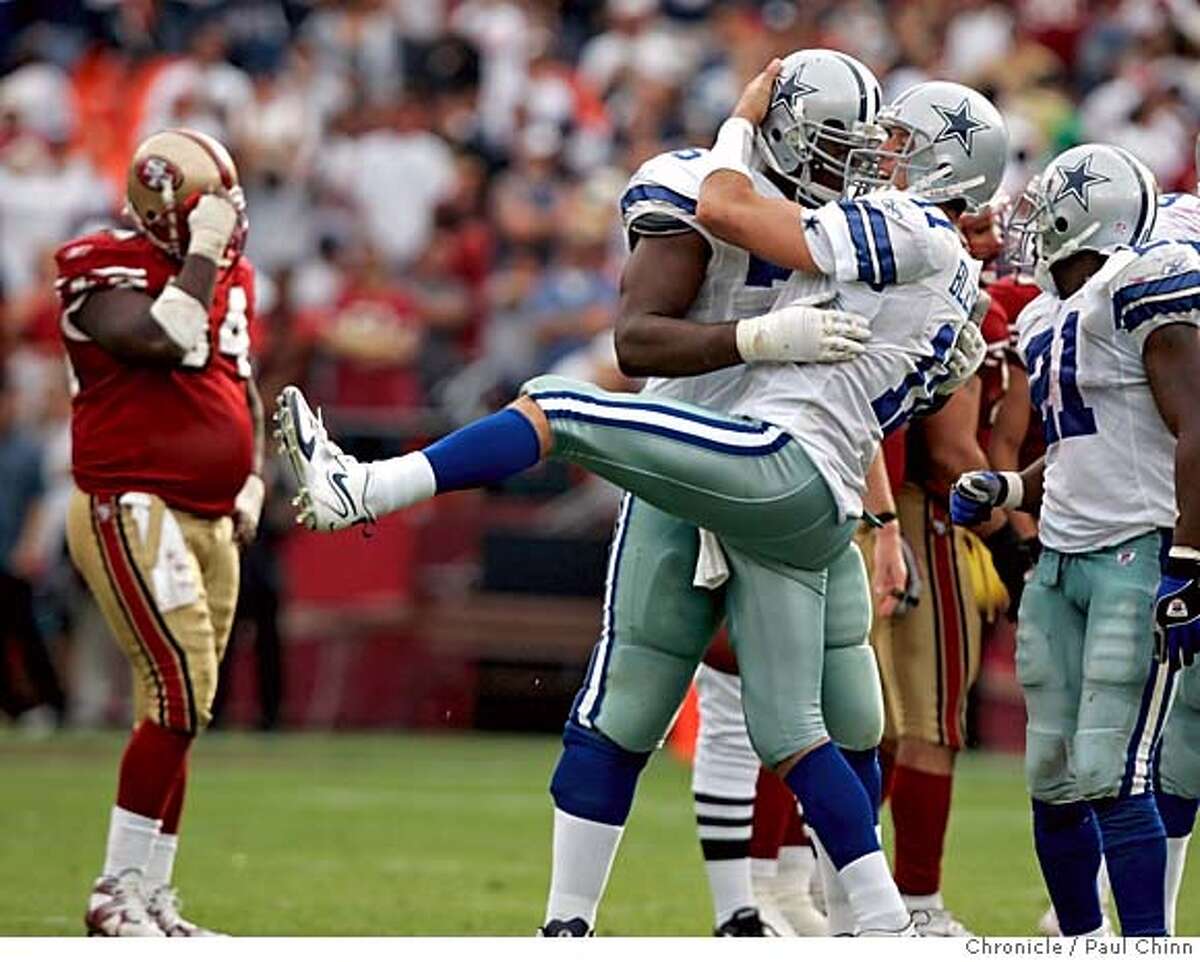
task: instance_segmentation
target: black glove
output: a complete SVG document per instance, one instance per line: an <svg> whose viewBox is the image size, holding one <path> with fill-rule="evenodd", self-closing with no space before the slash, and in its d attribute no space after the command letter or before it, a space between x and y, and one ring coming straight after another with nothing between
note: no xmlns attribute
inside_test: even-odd
<svg viewBox="0 0 1200 962"><path fill-rule="evenodd" d="M1009 620L1015 622L1027 577L1037 562L1041 546L1037 538L1021 539L1011 524L1007 524L987 538L985 542L991 553L994 566L1009 595L1010 602L1006 613Z"/></svg>

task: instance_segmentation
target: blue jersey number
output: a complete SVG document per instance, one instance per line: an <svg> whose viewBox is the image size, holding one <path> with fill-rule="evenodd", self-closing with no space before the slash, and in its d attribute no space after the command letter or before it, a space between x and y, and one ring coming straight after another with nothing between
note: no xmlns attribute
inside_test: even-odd
<svg viewBox="0 0 1200 962"><path fill-rule="evenodd" d="M1030 341L1026 351L1026 360L1031 379L1030 386L1032 403L1040 410L1043 421L1044 440L1048 446L1066 438L1090 435L1098 432L1093 409L1086 405L1077 382L1078 354L1078 311L1072 311L1065 319L1062 327L1059 375L1059 400L1062 406L1056 411L1050 395L1052 368L1052 357L1055 334L1053 330L1044 331Z"/></svg>

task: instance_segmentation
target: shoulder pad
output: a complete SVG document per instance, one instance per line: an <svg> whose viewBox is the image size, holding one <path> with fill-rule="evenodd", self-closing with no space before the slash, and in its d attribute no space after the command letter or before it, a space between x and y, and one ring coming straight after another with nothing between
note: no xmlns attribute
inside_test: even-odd
<svg viewBox="0 0 1200 962"><path fill-rule="evenodd" d="M79 295L106 288L157 289L175 272L175 265L143 236L135 232L106 230L83 236L64 244L55 254L57 274L56 289L64 301L76 299Z"/></svg>

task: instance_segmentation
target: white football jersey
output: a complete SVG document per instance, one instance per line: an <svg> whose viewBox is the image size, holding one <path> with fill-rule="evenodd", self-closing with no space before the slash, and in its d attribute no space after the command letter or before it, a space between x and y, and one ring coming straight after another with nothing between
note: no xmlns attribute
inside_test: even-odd
<svg viewBox="0 0 1200 962"><path fill-rule="evenodd" d="M1200 244L1200 197L1187 193L1171 193L1159 196L1155 225L1151 234L1151 240L1166 239Z"/></svg>
<svg viewBox="0 0 1200 962"><path fill-rule="evenodd" d="M732 410L784 427L803 445L834 493L843 518L861 515L866 474L883 436L905 424L915 413L933 403L937 386L948 378L944 362L978 297L980 264L966 253L957 230L940 209L889 189L851 200L834 201L805 216L806 235L812 256L826 278L817 278L797 272L779 296L777 306L812 298L826 284L833 298L829 305L866 317L873 333L863 356L838 364L753 364L742 367L742 393Z"/></svg>
<svg viewBox="0 0 1200 962"><path fill-rule="evenodd" d="M1066 553L1086 552L1115 545L1158 528L1172 528L1177 517L1174 484L1175 441L1157 409L1143 361L1146 338L1159 327L1178 322L1196 324L1200 301L1200 254L1188 245L1161 239L1136 250L1119 250L1077 291L1065 300L1044 292L1024 309L1018 319L1019 347L1029 372L1031 399L1042 415L1047 446L1040 538L1047 547Z"/></svg>
<svg viewBox="0 0 1200 962"><path fill-rule="evenodd" d="M658 155L644 163L630 180L619 202L627 236L656 233L653 214L664 223L661 233L679 231L670 222L682 223L704 235L712 251L702 286L686 317L700 323L720 323L755 316L769 311L792 272L754 256L713 236L696 221L695 214L701 184L712 168L709 150L691 148ZM644 390L727 413L739 393L740 366L689 377L648 379ZM754 188L765 197L784 196L763 174L754 173Z"/></svg>

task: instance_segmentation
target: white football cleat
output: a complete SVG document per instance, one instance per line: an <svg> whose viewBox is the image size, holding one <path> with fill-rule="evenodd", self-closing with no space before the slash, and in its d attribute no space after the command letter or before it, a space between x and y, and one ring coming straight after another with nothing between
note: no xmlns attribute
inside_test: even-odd
<svg viewBox="0 0 1200 962"><path fill-rule="evenodd" d="M164 934L150 916L141 887L142 873L136 869L129 869L116 876L103 876L97 879L90 896L84 919L88 936L117 937L160 937Z"/></svg>
<svg viewBox="0 0 1200 962"><path fill-rule="evenodd" d="M781 874L771 878L757 878L752 880L752 889L764 922L771 924L781 935L804 937L824 937L829 935L828 921L817 909L813 901L807 884L802 887L790 883L796 881Z"/></svg>
<svg viewBox="0 0 1200 962"><path fill-rule="evenodd" d="M197 925L183 918L180 914L181 903L176 890L168 886L162 886L151 893L147 901L147 910L150 917L165 937L213 937L221 934Z"/></svg>
<svg viewBox="0 0 1200 962"><path fill-rule="evenodd" d="M281 454L286 455L294 475L298 491L293 503L298 509L297 522L315 531L334 531L360 524L373 524L376 519L365 505L364 498L370 478L369 468L343 452L328 436L320 414L312 411L298 388L287 385L277 397L275 416L277 426L275 432Z"/></svg>
<svg viewBox="0 0 1200 962"><path fill-rule="evenodd" d="M967 938L973 935L970 931L945 908L936 909L917 909L912 912L912 924L922 937L934 937Z"/></svg>

